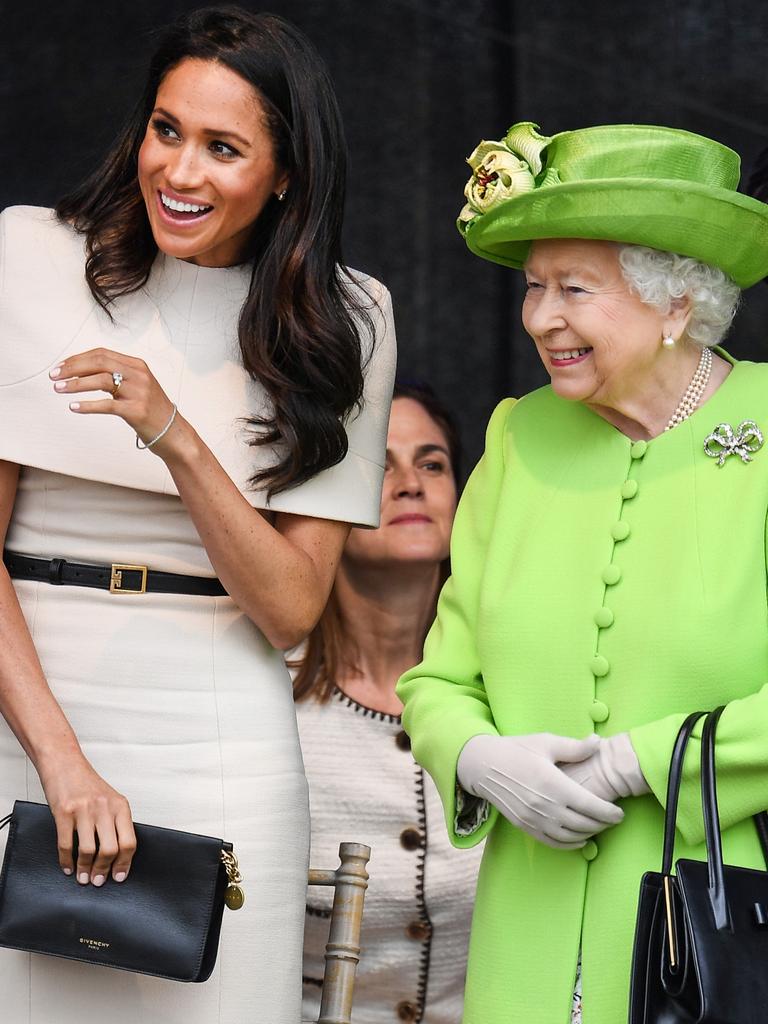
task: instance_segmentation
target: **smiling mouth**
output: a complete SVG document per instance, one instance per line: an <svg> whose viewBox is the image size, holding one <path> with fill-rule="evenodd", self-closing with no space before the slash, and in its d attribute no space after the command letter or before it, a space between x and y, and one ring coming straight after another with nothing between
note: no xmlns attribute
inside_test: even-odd
<svg viewBox="0 0 768 1024"><path fill-rule="evenodd" d="M551 351L548 353L551 363L558 366L571 365L580 362L589 355L592 350L590 346L575 349L556 351Z"/></svg>
<svg viewBox="0 0 768 1024"><path fill-rule="evenodd" d="M186 222L199 220L213 210L213 206L182 202L171 198L159 189L158 193L159 203L163 213L172 220L179 222Z"/></svg>

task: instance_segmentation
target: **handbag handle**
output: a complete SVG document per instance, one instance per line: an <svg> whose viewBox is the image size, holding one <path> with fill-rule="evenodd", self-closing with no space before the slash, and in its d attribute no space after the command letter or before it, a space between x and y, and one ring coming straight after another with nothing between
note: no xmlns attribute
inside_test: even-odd
<svg viewBox="0 0 768 1024"><path fill-rule="evenodd" d="M682 724L676 738L671 759L667 786L663 854L661 872L663 876L669 876L672 870L677 812L684 758L687 746L696 723L708 713L704 711L699 711L689 714Z"/></svg>
<svg viewBox="0 0 768 1024"><path fill-rule="evenodd" d="M662 869L661 874L670 875L673 861L677 810L685 751L695 725L708 712L698 711L690 714L682 724L676 738L671 759L667 787ZM763 811L756 814L753 817L767 870L768 868L768 812ZM717 709L717 717L711 731L711 773L713 780L715 775L714 760L714 745L716 725L725 706ZM704 737L702 737L702 758L704 758ZM715 813L719 822L715 793Z"/></svg>
<svg viewBox="0 0 768 1024"><path fill-rule="evenodd" d="M701 782L702 794L702 806L704 818L709 880L709 897L716 926L719 930L732 928L724 883L721 834L716 789L715 750L716 728L725 706L720 706L709 714L705 722L702 740ZM761 812L753 816L764 859L768 868L768 814Z"/></svg>
<svg viewBox="0 0 768 1024"><path fill-rule="evenodd" d="M764 811L754 816L755 823L766 866L768 869L768 814Z"/></svg>
<svg viewBox="0 0 768 1024"><path fill-rule="evenodd" d="M717 774L715 768L715 738L720 717L726 709L724 704L708 715L701 736L701 808L707 846L707 865L709 877L708 893L716 928L720 931L732 929L723 871L723 847L720 831L720 817L717 794ZM698 711L688 716L681 726L675 742L667 787L667 813L665 817L663 875L668 876L672 871L672 859L674 854L678 804L685 752L696 722L707 713ZM754 817L762 850L768 866L768 815L764 811Z"/></svg>
<svg viewBox="0 0 768 1024"><path fill-rule="evenodd" d="M707 854L708 872L708 896L717 930L733 930L725 889L720 824L716 788L715 751L715 738L717 725L725 706L721 706L710 713L705 720L702 737L701 756L701 796Z"/></svg>
<svg viewBox="0 0 768 1024"><path fill-rule="evenodd" d="M717 930L730 929L732 925L725 891L719 818L716 791L715 752L715 737L717 724L725 706L721 706L711 713L699 711L691 713L683 722L676 738L671 759L667 788L662 869L662 877L667 923L669 965L671 970L677 969L677 932L675 903L671 890L671 877L678 803L685 752L696 723L706 714L701 747L701 792L708 865L708 894ZM759 812L754 819L763 854L768 867L768 812Z"/></svg>

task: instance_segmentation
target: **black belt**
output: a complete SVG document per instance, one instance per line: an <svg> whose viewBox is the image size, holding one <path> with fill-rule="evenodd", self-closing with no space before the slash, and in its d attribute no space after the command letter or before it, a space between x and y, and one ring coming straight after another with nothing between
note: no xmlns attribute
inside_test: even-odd
<svg viewBox="0 0 768 1024"><path fill-rule="evenodd" d="M5 550L3 554L3 560L11 577L38 581L52 584L96 588L120 595L136 595L148 592L198 595L203 596L226 596L226 592L218 578L201 577L149 570L147 566L116 563L109 566L103 566L71 562L61 558L45 559L26 556Z"/></svg>

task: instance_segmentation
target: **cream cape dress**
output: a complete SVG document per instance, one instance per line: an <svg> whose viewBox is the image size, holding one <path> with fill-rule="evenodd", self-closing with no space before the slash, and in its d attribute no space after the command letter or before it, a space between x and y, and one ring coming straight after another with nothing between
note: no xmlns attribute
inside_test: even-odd
<svg viewBox="0 0 768 1024"><path fill-rule="evenodd" d="M0 949L0 990L7 1024L134 1024L139 1019L151 1024L298 1024L301 1011L301 955L308 844L308 805L289 677L282 657L230 599L182 595L113 596L106 591L13 581L48 680L95 769L129 799L135 820L222 837L234 844L245 880L247 903L239 913L226 912L217 969L205 985L189 985L16 951ZM376 341L367 370L364 408L348 427L350 453L342 463L268 503L264 494L247 489L247 479L265 455L244 443L242 419L264 407L265 396L241 368L235 326L248 285L248 268L205 269L160 255L145 288L117 303L112 323L93 301L83 278L84 241L45 210L12 207L1 216L3 253L0 283L0 457L23 466L6 547L25 554L91 562L144 564L159 570L211 576L215 573L162 460L136 448L131 430L117 417L80 417L68 411L68 399L54 393L47 371L66 355L101 346L142 358L254 506L377 526L394 358L394 338L388 294L375 280L358 278L358 286L370 294ZM0 718L0 814L17 799L44 800L36 772Z"/></svg>

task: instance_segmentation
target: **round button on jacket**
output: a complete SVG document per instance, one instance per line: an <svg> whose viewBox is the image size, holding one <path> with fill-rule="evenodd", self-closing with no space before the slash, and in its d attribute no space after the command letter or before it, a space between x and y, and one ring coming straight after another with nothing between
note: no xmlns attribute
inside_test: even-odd
<svg viewBox="0 0 768 1024"><path fill-rule="evenodd" d="M590 861L594 860L597 856L599 851L596 841L589 839L581 849L581 853L585 860Z"/></svg>
<svg viewBox="0 0 768 1024"><path fill-rule="evenodd" d="M608 706L602 701L598 700L594 700L591 705L589 711L590 716L593 722L598 723L604 722L608 719L610 714Z"/></svg>
<svg viewBox="0 0 768 1024"><path fill-rule="evenodd" d="M597 610L594 615L594 623L600 628L608 628L614 623L614 612L608 607L604 606Z"/></svg>
<svg viewBox="0 0 768 1024"><path fill-rule="evenodd" d="M405 933L408 938L419 941L424 941L429 938L431 931L429 924L427 922L419 920L414 920L409 923L405 929Z"/></svg>
<svg viewBox="0 0 768 1024"><path fill-rule="evenodd" d="M611 564L604 568L601 575L603 582L607 585L613 585L619 582L621 578L621 570L616 564Z"/></svg>
<svg viewBox="0 0 768 1024"><path fill-rule="evenodd" d="M400 843L406 850L413 851L419 849L423 844L423 836L420 830L412 826L404 829L400 835Z"/></svg>
<svg viewBox="0 0 768 1024"><path fill-rule="evenodd" d="M407 1000L403 1000L397 1004L396 1009L397 1019L406 1022L416 1021L419 1014L418 1006L414 1003Z"/></svg>
<svg viewBox="0 0 768 1024"><path fill-rule="evenodd" d="M590 669L595 677L602 677L608 674L610 667L608 660L602 655L597 654L590 660Z"/></svg>
<svg viewBox="0 0 768 1024"><path fill-rule="evenodd" d="M626 500L629 500L633 498L637 495L639 488L638 482L633 479L626 479L622 485L621 490L621 497Z"/></svg>
<svg viewBox="0 0 768 1024"><path fill-rule="evenodd" d="M624 521L618 521L611 527L611 535L615 541L622 541L628 538L630 534L630 525Z"/></svg>
<svg viewBox="0 0 768 1024"><path fill-rule="evenodd" d="M630 454L632 459L641 459L646 453L648 446L647 440L638 440L631 445Z"/></svg>

